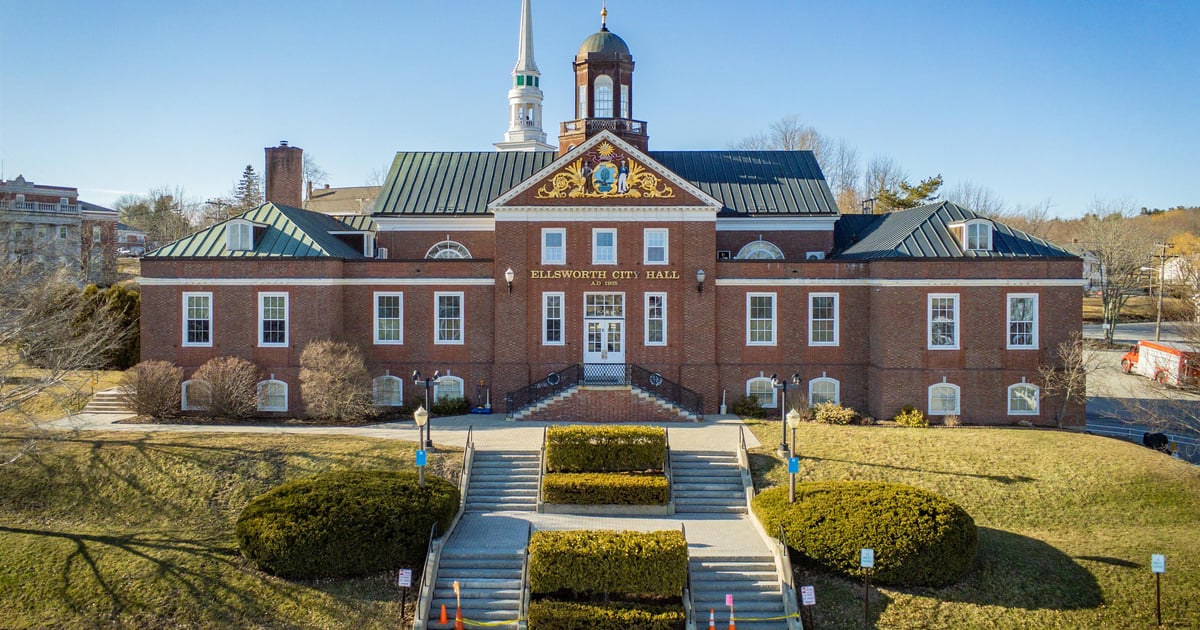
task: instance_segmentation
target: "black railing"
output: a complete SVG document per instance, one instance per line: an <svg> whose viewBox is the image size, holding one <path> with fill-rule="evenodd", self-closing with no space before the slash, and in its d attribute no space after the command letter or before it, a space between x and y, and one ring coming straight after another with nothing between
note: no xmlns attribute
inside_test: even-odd
<svg viewBox="0 0 1200 630"><path fill-rule="evenodd" d="M629 384L642 390L666 402L672 403L689 412L699 415L703 415L703 399L700 394L667 379L660 374L635 365L629 365Z"/></svg>
<svg viewBox="0 0 1200 630"><path fill-rule="evenodd" d="M629 385L629 366L625 364L595 363L585 363L583 367L583 383L589 385L605 385L622 386Z"/></svg>
<svg viewBox="0 0 1200 630"><path fill-rule="evenodd" d="M505 395L506 413L510 415L579 384L582 379L583 371L579 364L574 364L560 371L552 372L546 377L523 388Z"/></svg>

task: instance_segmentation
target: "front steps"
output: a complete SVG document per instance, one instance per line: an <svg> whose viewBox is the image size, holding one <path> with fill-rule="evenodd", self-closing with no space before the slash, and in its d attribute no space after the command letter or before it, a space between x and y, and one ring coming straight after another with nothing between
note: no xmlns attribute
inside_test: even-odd
<svg viewBox="0 0 1200 630"><path fill-rule="evenodd" d="M512 621L512 623L490 626L500 628L516 628L520 612L524 552L488 551L466 548L444 550L441 557L430 609L428 629L454 629L456 602L453 583L459 581L463 618L477 622L491 622ZM440 610L444 604L447 610L448 624L439 624Z"/></svg>
<svg viewBox="0 0 1200 630"><path fill-rule="evenodd" d="M743 514L747 512L744 486L736 453L716 451L685 451L671 450L672 490L676 513L716 513Z"/></svg>
<svg viewBox="0 0 1200 630"><path fill-rule="evenodd" d="M695 422L703 419L699 415L685 410L675 404L662 400L646 391L627 385L596 385L580 384L566 389L552 396L512 414L510 419L558 422L676 422L680 421Z"/></svg>
<svg viewBox="0 0 1200 630"><path fill-rule="evenodd" d="M471 512L517 511L536 511L540 471L540 454L536 451L477 451L474 455L471 467L471 476L465 510Z"/></svg>
<svg viewBox="0 0 1200 630"><path fill-rule="evenodd" d="M726 594L733 594L736 625L739 630L777 630L788 627L786 620L777 618L785 614L784 603L774 559L766 554L759 556L731 556L693 557L689 562L689 572L698 626L706 620L710 610L717 610L718 627L724 627L728 620L729 609L726 605ZM771 620L753 621L747 619L776 618Z"/></svg>
<svg viewBox="0 0 1200 630"><path fill-rule="evenodd" d="M90 400L80 413L108 414L131 414L124 401L122 395L118 389L110 389L105 391L95 392Z"/></svg>

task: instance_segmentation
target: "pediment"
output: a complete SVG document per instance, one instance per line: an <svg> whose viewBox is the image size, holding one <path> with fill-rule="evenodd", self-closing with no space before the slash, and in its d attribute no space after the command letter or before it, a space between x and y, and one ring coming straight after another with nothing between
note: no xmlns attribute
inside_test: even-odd
<svg viewBox="0 0 1200 630"><path fill-rule="evenodd" d="M708 207L719 210L722 204L663 166L609 132L602 132L569 152L489 205L493 211L509 208L552 207Z"/></svg>

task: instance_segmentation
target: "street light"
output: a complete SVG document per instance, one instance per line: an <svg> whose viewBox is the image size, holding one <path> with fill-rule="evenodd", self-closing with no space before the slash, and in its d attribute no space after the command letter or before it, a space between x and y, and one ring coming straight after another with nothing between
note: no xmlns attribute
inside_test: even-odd
<svg viewBox="0 0 1200 630"><path fill-rule="evenodd" d="M425 392L425 403L424 407L427 411L430 404L430 392L431 384L439 382L441 377L440 370L435 372L432 377L422 377L420 370L414 370L412 374L412 379L415 385L419 385L424 384ZM434 448L431 435L431 424L426 432L424 447L431 450ZM428 411L426 412L426 416L428 419Z"/></svg>
<svg viewBox="0 0 1200 630"><path fill-rule="evenodd" d="M508 291L511 295L513 287L513 282L515 277L515 273L511 267L506 269L504 275L507 285Z"/></svg>
<svg viewBox="0 0 1200 630"><path fill-rule="evenodd" d="M414 418L419 430L419 442L418 440L419 449L423 448L424 440L424 431L429 419L429 412L421 405L414 413ZM420 461L418 454L419 485L422 489L424 486L424 462Z"/></svg>
<svg viewBox="0 0 1200 630"><path fill-rule="evenodd" d="M786 417L787 425L791 428L792 434L792 449L789 454L789 470L790 476L789 503L794 503L795 499L795 485L796 473L791 471L791 460L795 458L795 450L797 445L796 434L797 429L802 419L801 414L794 408L788 412Z"/></svg>
<svg viewBox="0 0 1200 630"><path fill-rule="evenodd" d="M782 394L780 403L781 415L781 442L779 448L779 454L788 454L790 451L787 440L786 429L786 415L787 411L786 396L788 385L788 381L779 379L777 374L773 374L771 378L772 387L781 390ZM800 381L800 374L794 373L791 378L792 384L799 385Z"/></svg>

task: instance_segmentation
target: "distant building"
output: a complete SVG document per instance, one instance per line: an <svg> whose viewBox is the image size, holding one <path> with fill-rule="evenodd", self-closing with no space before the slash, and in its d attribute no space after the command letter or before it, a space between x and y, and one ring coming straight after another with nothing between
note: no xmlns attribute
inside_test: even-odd
<svg viewBox="0 0 1200 630"><path fill-rule="evenodd" d="M324 188L314 189L309 181L307 198L303 209L324 214L335 215L371 214L375 201L381 190L382 186L371 186L332 188L327 184Z"/></svg>
<svg viewBox="0 0 1200 630"><path fill-rule="evenodd" d="M137 228L121 223L117 223L117 249L118 255L131 256L140 256L144 254L146 249L146 241L147 233Z"/></svg>
<svg viewBox="0 0 1200 630"><path fill-rule="evenodd" d="M64 267L78 274L79 280L91 283L106 284L112 282L116 274L116 228L118 213L113 210L79 200L77 188L35 184L20 176L13 180L0 180L0 247L6 260L19 260L42 266L48 273Z"/></svg>

